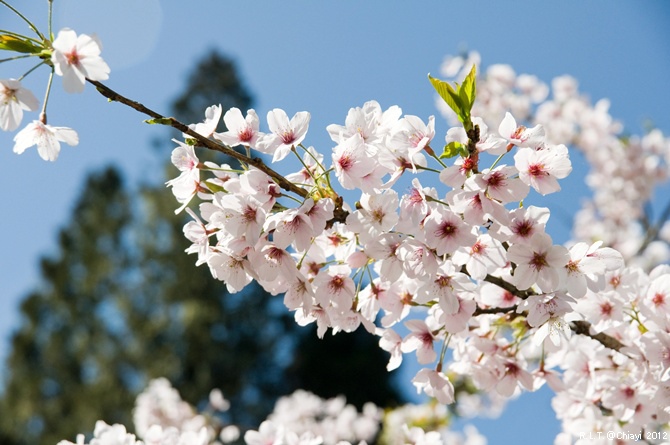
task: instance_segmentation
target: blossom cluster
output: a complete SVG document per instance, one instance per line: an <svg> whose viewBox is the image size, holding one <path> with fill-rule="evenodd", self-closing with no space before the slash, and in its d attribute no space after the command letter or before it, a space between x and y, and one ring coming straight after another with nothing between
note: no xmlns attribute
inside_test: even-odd
<svg viewBox="0 0 670 445"><path fill-rule="evenodd" d="M397 105L384 109L375 100L350 109L343 122L325 128L333 143L327 154L306 144L311 115L304 110L291 117L279 107L266 113L267 131L261 131L261 120L255 110L223 109L215 104L205 111L205 121L188 126L150 114L159 123L167 122L184 132L170 158L180 174L168 182L181 210L192 216L183 231L192 244L187 250L232 292L239 292L254 279L270 294L279 295L300 325L316 323L318 335L366 329L389 354L388 370L394 370L411 353L422 367L411 380L416 389L444 405L467 399L457 382L462 381L498 401L548 385L557 393L553 403L564 428L556 443L584 443L579 431L616 431L624 437L668 427L670 413L670 265L660 264L670 259L670 226L664 221L645 221L645 207L656 185L668 178L670 140L656 130L642 137L620 138L620 125L610 117L606 100L592 106L569 77L556 78L551 89L532 75L516 75L510 66L494 65L476 80L477 54L447 60L443 74L461 81L455 85L431 78L453 125L444 134L444 150L435 152L438 136L435 119L404 114ZM325 403L304 392L279 402L280 411L243 437L248 444L364 442L374 436L381 413L371 405L360 415L339 399ZM203 444L236 439L236 428L214 431L209 420L184 403L166 381L154 381L138 401L136 424L139 441L122 426L97 423L91 444ZM86 82L107 80L109 71L96 38L65 29L55 37L35 39L0 34L0 48L29 52L62 77L66 92L82 92ZM557 192L572 169L570 150L580 149L593 167L587 181L596 192L577 217L576 239L566 245L555 244L548 232L550 209L523 203L529 195L543 196ZM51 78L40 116L14 136L17 154L36 144L40 157L53 162L60 152L60 141L75 146L79 138L73 129L48 125L45 112ZM20 126L24 111L36 111L40 104L18 79L0 79L0 129L12 131ZM442 443L443 437L404 422L401 440L413 443ZM197 153L203 146L227 153L236 163L201 162ZM209 402L215 412L228 409L222 394L213 392ZM280 175L277 165L291 156L298 167ZM222 119L227 130L216 131Z"/></svg>
<svg viewBox="0 0 670 445"><path fill-rule="evenodd" d="M433 444L486 445L486 440L474 427L467 425L464 437L446 428L444 406L406 405L386 412L369 402L360 413L341 396L330 399L323 399L302 389L279 399L270 415L257 429L248 429L242 434L242 427L222 421L219 415L230 407L218 390L212 391L207 412L199 413L185 401L165 378L152 380L136 400L134 411L134 435L122 424L109 425L102 420L96 423L89 445L218 445L237 441L241 435L247 445L287 444L294 445L340 445L373 443L398 444ZM81 435L75 440L77 445L85 445L85 438ZM433 423L432 427L422 426L429 418ZM57 445L75 445L66 439Z"/></svg>
<svg viewBox="0 0 670 445"><path fill-rule="evenodd" d="M477 84L478 95L472 112L482 118L487 125L494 125L509 111L522 120L534 124L541 124L545 130L547 139L553 143L566 143L583 154L590 168L585 180L594 195L585 199L574 221L573 238L580 241L599 240L622 253L627 262L650 270L655 265L670 261L670 227L665 216L653 221L647 211L655 190L670 178L670 139L658 129L651 129L646 134L624 136L622 125L609 114L609 101L603 98L592 104L586 95L580 92L577 80L567 75L556 77L549 86L533 75L516 73L509 65L497 64L489 66ZM473 64L480 65L480 54L473 52L466 55L446 58L440 73L447 77L462 79ZM437 106L451 122L456 122L453 114L440 99ZM668 209L663 209L658 214L667 215Z"/></svg>
<svg viewBox="0 0 670 445"><path fill-rule="evenodd" d="M472 147L447 166L431 147L436 136L434 119L402 114L399 107L384 109L372 100L349 111L344 124L331 124L327 129L334 145L329 159L304 143L310 115L302 111L291 118L278 108L267 113L269 133L260 132L260 120L255 111L228 110L223 117L227 132L215 132L223 111L215 105L207 110L205 122L190 126L197 134L231 147L242 146L249 155L253 150L270 155L274 164L294 153L302 168L285 175L295 188L282 187L273 177L250 162L239 167L199 162L191 135L178 143L171 159L182 174L168 183L180 204L194 219L183 228L199 264L207 264L215 278L222 280L235 293L255 279L271 294L284 294L284 301L300 324L317 323L319 335L363 328L380 337L380 347L390 352L389 371L399 366L405 353L414 353L422 367L412 380L417 390L448 405L457 398L451 375L467 376L478 390L510 398L523 390L534 391L546 383L575 406L572 416L563 415L566 431L574 431L570 422L593 410L592 427L608 422L639 428L668 423L667 367L657 361L666 352L668 311L647 313L651 299L662 306L668 292L668 268L662 266L649 273L624 265L622 254L598 241L556 245L546 230L549 217L548 208L521 205L531 189L543 196L560 190L559 181L572 171L567 146L550 142L543 124L527 127L518 123L508 111L494 127L473 114L470 131L464 125L450 128L445 135L446 146ZM602 353L610 367L590 373L577 373L565 367L569 356L585 350ZM636 390L626 404L647 414L635 421L619 404L612 381L636 381ZM358 193L355 206L348 206L342 196ZM402 196L393 188L404 181L410 183ZM197 213L187 206L196 195L200 200ZM487 168L480 167L487 154L497 156ZM635 277L635 285L622 286Z"/></svg>
<svg viewBox="0 0 670 445"><path fill-rule="evenodd" d="M75 31L67 28L61 30L53 41L45 41L46 48L36 46L35 50L41 50L36 55L43 59L41 63L46 63L51 66L53 73L63 78L63 87L67 93L79 93L84 90L86 79L97 81L108 79L110 68L100 56L101 45L97 38L83 34L77 35ZM20 154L28 148L36 145L40 158L49 161L55 161L60 153L60 142L76 147L79 141L76 131L67 127L54 126L47 124L46 106L52 81L49 81L45 100L39 118L34 120L15 135L13 152ZM40 103L31 91L23 87L21 81L25 75L17 79L0 79L0 128L4 131L14 131L20 126L24 111L37 111Z"/></svg>

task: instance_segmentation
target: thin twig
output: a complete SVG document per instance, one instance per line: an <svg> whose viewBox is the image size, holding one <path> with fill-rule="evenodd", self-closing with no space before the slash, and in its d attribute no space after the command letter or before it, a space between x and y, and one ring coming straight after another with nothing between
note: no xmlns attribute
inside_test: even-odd
<svg viewBox="0 0 670 445"><path fill-rule="evenodd" d="M670 218L670 201L664 209L659 219L653 226L647 225L646 235L645 238L638 249L636 255L641 255L651 242L656 240L664 223Z"/></svg>
<svg viewBox="0 0 670 445"><path fill-rule="evenodd" d="M140 103L127 98L109 88L100 82L87 79L89 83L95 86L100 93L111 101L118 102L130 107L141 113L158 120L188 135L197 141L199 145L214 151L218 151L246 164L251 165L267 174L283 189L287 191L292 192L304 198L308 197L307 191L295 185L289 181L280 174L269 167L259 158L251 158L234 150L230 147L219 143L205 137L197 133L181 122L174 118L164 116L152 110Z"/></svg>

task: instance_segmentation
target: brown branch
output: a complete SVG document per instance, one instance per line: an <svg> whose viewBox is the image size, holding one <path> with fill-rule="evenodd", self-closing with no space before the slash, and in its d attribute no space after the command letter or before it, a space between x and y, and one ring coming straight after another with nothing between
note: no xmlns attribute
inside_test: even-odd
<svg viewBox="0 0 670 445"><path fill-rule="evenodd" d="M251 165L267 174L283 189L296 194L304 198L308 197L308 192L292 183L280 174L269 167L259 158L250 158L234 150L230 147L216 142L197 133L184 124L172 117L166 117L152 110L140 103L127 98L116 92L99 82L87 79L89 83L95 86L99 93L111 101L121 103L135 110L152 118L161 120L163 124L168 125L197 140L199 145L212 150L220 152L246 164ZM571 327L575 333L588 336L603 344L607 348L619 351L625 346L615 338L603 333L591 334L590 330L591 324L586 321L573 321ZM484 280L496 285L518 297L525 300L530 296L536 294L531 290L522 291L501 278L487 274ZM329 222L329 226L334 222L345 222L348 213L342 208L341 200L336 203L334 218ZM477 308L476 314L493 313L503 313L511 311L514 307L508 308ZM670 207L664 213L670 212Z"/></svg>
<svg viewBox="0 0 670 445"><path fill-rule="evenodd" d="M484 279L484 281L494 284L503 289L523 300L527 299L530 295L535 295L536 293L530 289L522 291L512 284L506 281L499 277L493 276L488 273Z"/></svg>
<svg viewBox="0 0 670 445"><path fill-rule="evenodd" d="M597 341L607 348L619 352L626 346L615 338L604 333L591 334L590 329L591 325L588 321L578 320L571 323L571 328L574 332L578 334L587 336Z"/></svg>
<svg viewBox="0 0 670 445"><path fill-rule="evenodd" d="M292 183L285 178L280 174L269 167L259 158L251 158L234 150L230 147L219 143L203 136L197 133L181 122L172 117L166 117L152 110L140 103L129 99L123 96L97 81L87 79L89 83L95 86L99 93L111 101L118 102L130 107L143 114L155 119L159 119L163 124L168 125L188 135L197 141L199 145L209 149L223 153L245 164L251 165L267 174L283 189L287 191L292 192L304 198L308 197L308 192Z"/></svg>
<svg viewBox="0 0 670 445"><path fill-rule="evenodd" d="M589 337L597 341L607 348L619 352L626 346L615 338L604 333L598 333L592 334L590 330L591 326L590 322L577 320L571 323L571 329L577 334ZM521 291L513 285L499 277L497 277L487 274L484 280L496 285L518 297L525 300L530 296L536 294L531 290ZM509 312L511 308L497 308L481 309L478 307L474 315L493 313L498 313Z"/></svg>
<svg viewBox="0 0 670 445"><path fill-rule="evenodd" d="M485 314L502 314L516 311L517 307L515 304L514 306L506 307L505 308L495 307L481 308L477 306L473 315L474 316Z"/></svg>

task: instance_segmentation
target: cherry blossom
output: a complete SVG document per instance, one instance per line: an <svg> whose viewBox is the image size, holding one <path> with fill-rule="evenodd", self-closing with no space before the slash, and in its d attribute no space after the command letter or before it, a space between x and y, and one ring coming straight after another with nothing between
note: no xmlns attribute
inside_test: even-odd
<svg viewBox="0 0 670 445"><path fill-rule="evenodd" d="M239 108L234 107L226 111L223 117L224 122L228 130L223 133L214 133L212 136L223 143L232 147L239 145L243 145L248 147L252 147L256 146L257 142L264 137L264 134L259 132L259 119L254 109L249 109L245 118Z"/></svg>
<svg viewBox="0 0 670 445"><path fill-rule="evenodd" d="M447 377L443 373L425 368L422 368L416 375L412 381L416 388L418 393L424 392L428 395L437 399L440 403L447 404L451 403L454 399L454 389L453 385Z"/></svg>
<svg viewBox="0 0 670 445"><path fill-rule="evenodd" d="M434 347L435 337L427 324L421 320L410 320L405 322L405 326L411 331L403 340L401 349L404 353L416 351L418 362L422 364L426 364L434 362L437 356Z"/></svg>
<svg viewBox="0 0 670 445"><path fill-rule="evenodd" d="M392 190L388 190L382 193L363 194L360 200L360 209L350 214L346 221L348 228L359 234L360 240L363 243L370 239L375 238L383 233L390 231L398 221L398 214L395 212L398 206L398 197L396 192Z"/></svg>
<svg viewBox="0 0 670 445"><path fill-rule="evenodd" d="M613 249L609 248L600 248L602 242L598 242L589 246L585 243L577 243L569 250L570 260L566 265L567 275L567 284L568 292L574 297L578 298L584 296L587 290L587 283L592 283L590 287L594 287L597 279L607 271L612 271L620 269L624 264L621 254Z"/></svg>
<svg viewBox="0 0 670 445"><path fill-rule="evenodd" d="M543 139L545 135L544 128L539 125L529 129L523 126L517 126L516 120L514 118L509 112L507 112L498 129L500 136L506 139L510 145L515 145L521 147L537 147Z"/></svg>
<svg viewBox="0 0 670 445"><path fill-rule="evenodd" d="M387 371L392 371L400 366L402 362L402 339L394 330L388 329L383 331L383 333L380 337L380 347L386 351L392 353L387 366Z"/></svg>
<svg viewBox="0 0 670 445"><path fill-rule="evenodd" d="M522 201L526 196L529 190L529 186L516 177L518 173L515 167L502 165L492 170L488 169L484 170L481 175L473 176L473 180L479 190L485 190L490 197L503 203L507 203L517 201Z"/></svg>
<svg viewBox="0 0 670 445"><path fill-rule="evenodd" d="M437 255L443 255L446 253L453 253L460 246L466 245L474 243L476 236L472 232L472 227L464 223L461 217L448 207L441 206L434 209L425 220L424 225L426 244L430 247L435 249Z"/></svg>
<svg viewBox="0 0 670 445"><path fill-rule="evenodd" d="M189 128L199 134L207 138L213 135L221 119L222 109L221 105L212 105L205 110L205 119L203 122L189 125ZM190 136L183 134L184 139Z"/></svg>
<svg viewBox="0 0 670 445"><path fill-rule="evenodd" d="M418 116L407 115L400 119L397 123L392 131L393 132L388 143L395 150L408 153L408 159L411 161L415 155L423 150L428 146L435 135L435 123L434 116L430 116L428 124L425 124Z"/></svg>
<svg viewBox="0 0 670 445"><path fill-rule="evenodd" d="M541 291L550 292L558 289L565 273L562 269L568 262L568 250L561 246L553 245L551 238L543 233L536 233L531 239L528 245L519 244L511 246L507 253L508 260L516 264L513 280L520 289L528 289L536 282Z"/></svg>
<svg viewBox="0 0 670 445"><path fill-rule="evenodd" d="M256 149L264 153L273 154L272 162L277 162L285 158L293 147L297 146L304 140L309 126L310 116L309 112L298 112L289 120L285 111L280 109L274 109L268 112L267 117L269 128L272 133L264 135L262 139L256 144Z"/></svg>
<svg viewBox="0 0 670 445"><path fill-rule="evenodd" d="M330 266L325 272L318 275L314 281L314 286L321 290L317 295L317 302L324 307L332 307L341 313L343 313L350 309L355 295L355 285L353 281L350 277L350 269L348 266L341 265L337 266Z"/></svg>
<svg viewBox="0 0 670 445"><path fill-rule="evenodd" d="M346 189L353 189L362 185L365 177L373 172L375 168L375 164L366 151L363 137L359 134L354 134L333 149L332 161L337 177L341 185Z"/></svg>
<svg viewBox="0 0 670 445"><path fill-rule="evenodd" d="M515 162L515 166L519 171L519 178L525 183L529 185L543 195L561 190L557 180L564 178L571 172L572 167L567 154L567 148L563 145L553 147L540 150L534 150L529 148L525 148L518 151L514 158Z"/></svg>
<svg viewBox="0 0 670 445"><path fill-rule="evenodd" d="M20 81L13 79L0 79L0 129L7 131L12 131L19 127L22 120L24 110L34 111L38 109L39 103L31 91L22 87Z"/></svg>
<svg viewBox="0 0 670 445"><path fill-rule="evenodd" d="M406 353L415 353L420 364L433 366L419 370L411 383L440 404L461 403L453 412L466 411L484 397L499 401L547 384L557 393L553 403L564 429L556 443L580 443L574 432L610 430L631 441L636 431L664 428L670 419L670 270L669 223L649 220L644 210L656 185L670 177L670 140L656 129L641 137L620 138L621 126L611 117L607 99L591 104L570 77L555 78L550 99L548 86L532 75L519 75L509 66L499 64L478 75L476 90L458 92L461 99L476 91L475 104L449 104L446 156L436 157L430 147L440 125L432 116L425 122L393 105L384 111L375 100L349 110L343 125L331 124L326 129L335 145L326 166L324 152L305 143L311 115L303 110L291 118L279 107L266 114L270 133L261 133L257 112L231 108L222 116L228 131L216 133L223 110L219 104L206 108L204 121L190 126L193 136L183 134L171 156L179 175L167 182L181 208L192 217L183 230L198 265L206 264L214 278L223 281L229 292L239 292L254 280L273 296L279 294L299 325L316 324L318 337L362 328L379 337L379 347L389 353L388 371L399 367ZM375 439L382 413L369 404L360 415L341 398L323 401L303 392L279 401L277 410L255 430L247 430L244 439L250 445L269 444L314 445ZM209 420L180 399L165 381L157 381L138 400L135 429L145 444L191 443L201 445L237 438L241 431L231 424L227 434L214 433ZM549 208L523 206L531 187L541 195L560 191L559 182L572 172L569 150L580 149L593 167L586 180L595 193L578 215L573 241L555 246L549 234ZM40 53L70 92L83 92L86 80L106 81L110 69L100 56L101 44L94 38L64 28L51 44L46 38ZM58 157L61 142L77 145L75 130L46 125L46 104L42 116L15 135L15 153L36 144L41 158L52 161ZM16 130L26 110L36 110L38 101L14 79L0 80L0 129ZM123 426L97 423L91 444L142 444ZM446 61L444 69L460 83L472 82L479 56L471 54ZM246 148L235 154L240 168L199 161L198 151L208 147L224 152L239 144ZM398 424L402 439L418 443L441 443L443 435L405 423ZM228 408L221 393L211 394L211 407ZM251 157L251 149L272 155L271 164ZM287 164L274 166L294 151L297 169ZM324 425L335 416L339 427ZM404 192L394 190L412 183Z"/></svg>
<svg viewBox="0 0 670 445"><path fill-rule="evenodd" d="M481 234L472 245L459 247L454 253L453 260L455 264L464 265L472 278L476 280L481 280L485 278L487 274L505 266L507 261L505 251L502 244L487 234Z"/></svg>
<svg viewBox="0 0 670 445"><path fill-rule="evenodd" d="M51 58L56 74L63 77L63 87L69 93L78 93L83 92L86 79L101 81L108 79L110 70L108 66L100 56L101 46L98 40L85 34L77 35L75 31L68 28L61 29L52 44L53 50Z"/></svg>
<svg viewBox="0 0 670 445"><path fill-rule="evenodd" d="M180 213L189 203L196 194L199 188L200 178L199 160L192 146L186 144L175 140L178 145L173 151L171 157L172 163L182 172L177 178L167 181L166 186L171 187L174 195L177 200L181 205L174 213Z"/></svg>
<svg viewBox="0 0 670 445"><path fill-rule="evenodd" d="M15 144L13 150L16 154L21 154L28 148L35 145L41 158L48 161L55 161L60 153L60 142L64 142L71 146L76 146L79 141L78 135L73 129L65 127L54 127L46 124L38 120L35 120L15 135L14 140Z"/></svg>

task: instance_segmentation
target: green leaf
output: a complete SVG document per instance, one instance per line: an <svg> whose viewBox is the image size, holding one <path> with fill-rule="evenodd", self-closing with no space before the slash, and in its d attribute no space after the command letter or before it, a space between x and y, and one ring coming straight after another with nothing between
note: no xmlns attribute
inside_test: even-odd
<svg viewBox="0 0 670 445"><path fill-rule="evenodd" d="M477 66L473 65L471 71L464 80L462 84L459 89L459 96L463 101L465 105L467 110L467 114L469 115L475 100L476 92L476 67Z"/></svg>
<svg viewBox="0 0 670 445"><path fill-rule="evenodd" d="M4 34L0 36L0 50L7 50L21 53L36 54L40 53L43 49L35 44L29 40L16 37L11 35Z"/></svg>
<svg viewBox="0 0 670 445"><path fill-rule="evenodd" d="M445 145L443 153L438 157L443 158L450 158L454 157L458 155L467 156L467 148L462 144L458 142L454 141L446 145Z"/></svg>
<svg viewBox="0 0 670 445"><path fill-rule="evenodd" d="M214 193L221 192L227 192L227 190L223 187L222 186L210 181L211 180L207 180L206 182L205 180L205 184L210 191Z"/></svg>
<svg viewBox="0 0 670 445"><path fill-rule="evenodd" d="M435 78L429 74L428 76L431 83L440 96L457 115L461 121L463 121L462 117L464 116L463 109L464 109L462 100L459 95L449 83Z"/></svg>
<svg viewBox="0 0 670 445"><path fill-rule="evenodd" d="M153 118L155 119L150 119L144 120L145 123L153 125L155 124L166 125L170 126L172 122L171 118Z"/></svg>

